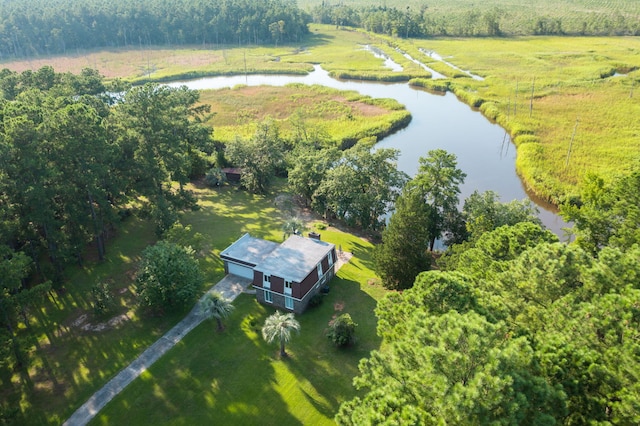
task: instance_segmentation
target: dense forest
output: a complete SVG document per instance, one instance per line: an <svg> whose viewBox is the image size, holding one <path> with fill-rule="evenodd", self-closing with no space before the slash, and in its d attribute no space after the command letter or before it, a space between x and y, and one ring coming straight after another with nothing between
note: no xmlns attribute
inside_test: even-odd
<svg viewBox="0 0 640 426"><path fill-rule="evenodd" d="M417 176L407 183L397 201L395 211L374 254L377 272L387 288L407 290L391 293L377 304L378 333L386 343L385 349L376 350L359 363L360 374L353 384L365 393L343 404L336 418L339 424L569 424L638 424L640 420L640 247L640 168L637 163L632 172L610 183L591 175L580 198L562 207L562 214L575 222L575 241L570 244L558 242L558 237L540 226L529 205L516 202L501 204L493 193L471 195L460 212L456 210L458 187L465 174L456 168L455 157L436 150L422 160ZM464 236L449 246L434 269L424 251L432 237L457 233L455 216L462 217Z"/></svg>
<svg viewBox="0 0 640 426"><path fill-rule="evenodd" d="M200 123L207 111L207 106L196 106L199 96L198 92L155 85L148 85L132 88L123 96L107 95L107 89L122 89L122 87L105 87L101 76L89 69L79 75L57 74L48 66L36 72L13 73L5 69L0 80L4 97L0 101L0 218L0 265L3 275L0 303L3 348L14 348L3 354L3 365L7 359L15 359L19 366L24 358L14 329L26 316L27 309L49 288L60 290L63 285L63 269L70 263L83 264L88 245L92 245L100 261L104 258L108 241L116 224L130 215L131 209L154 221L160 234L175 222L177 210L195 206L195 198L182 187L204 162L203 157L213 152L210 128Z"/></svg>
<svg viewBox="0 0 640 426"><path fill-rule="evenodd" d="M496 5L491 7L463 7L458 10L431 8L426 3L419 6L398 7L382 5L354 6L340 2L323 1L306 12L299 8L295 0L225 0L213 2L178 0L167 1L145 0L138 2L93 0L85 2L66 0L43 1L37 0L20 1L0 0L0 59L20 58L74 52L80 49L198 44L203 46L225 44L277 44L283 42L301 42L308 31L307 23L311 22L361 28L377 33L401 37L463 36L562 35L640 35L640 21L634 10L613 13L595 12L577 6L560 15L540 13Z"/></svg>
<svg viewBox="0 0 640 426"><path fill-rule="evenodd" d="M342 26L358 27L377 33L400 37L460 36L467 37L533 35L578 35L591 36L614 35L640 35L640 23L636 6L627 3L620 5L603 5L583 4L577 3L540 5L527 3L493 1L482 4L471 2L413 2L409 5L394 5L401 2L386 2L382 4L368 5L326 0L312 7L311 12L314 22Z"/></svg>
<svg viewBox="0 0 640 426"><path fill-rule="evenodd" d="M37 0L20 1L2 0L0 4L0 59L50 54L62 54L80 49L159 45L169 46L179 44L256 44L300 41L308 32L307 25L310 19L307 14L298 9L294 0L223 0L214 2L179 0L166 1L148 0L133 2L122 0L109 1L97 0L78 2L70 0L41 1Z"/></svg>

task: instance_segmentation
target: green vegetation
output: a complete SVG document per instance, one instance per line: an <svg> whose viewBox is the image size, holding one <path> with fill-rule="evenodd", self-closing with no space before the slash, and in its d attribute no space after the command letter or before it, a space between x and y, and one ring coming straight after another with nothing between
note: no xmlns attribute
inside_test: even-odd
<svg viewBox="0 0 640 426"><path fill-rule="evenodd" d="M639 125L635 118L639 113L635 90L640 76L640 52L633 38L556 38L543 37L512 39L440 39L415 41L398 45L417 57L434 61L419 50L434 51L459 67L484 77L484 82L468 78L448 79L445 85L466 103L477 106L489 118L496 121L510 133L517 147L516 167L527 186L538 195L555 203L559 203L576 193L587 173L594 172L609 181L619 173L627 173L640 151L640 143L635 135ZM445 84L437 80L432 83L441 87Z"/></svg>
<svg viewBox="0 0 640 426"><path fill-rule="evenodd" d="M201 309L200 313L206 317L215 319L217 323L217 331L224 331L224 327L222 320L228 317L232 313L235 308L230 301L226 299L218 292L209 292L202 302L200 308Z"/></svg>
<svg viewBox="0 0 640 426"><path fill-rule="evenodd" d="M190 423L253 424L332 424L340 403L354 396L351 380L357 372L358 361L370 351L380 347L380 338L375 335L376 320L372 312L385 290L376 284L370 255L373 245L357 237L327 226L322 232L322 238L355 255L350 262L344 265L330 284L331 290L322 304L295 318L300 324L300 334L296 334L287 346L288 357L280 362L278 345L268 345L261 336L262 325L273 310L257 303L254 296L241 294L233 304L236 308L226 321L225 333L211 333L210 326L202 324L126 389L98 415L92 424L145 423L174 421ZM358 326L358 343L346 349L337 349L325 336L330 319L348 311ZM252 198L245 193L225 189L220 193L204 191L205 198L216 204L237 196ZM238 221L244 213L233 214L233 209L228 209L231 217L222 219L223 225L235 224L252 225L251 221ZM269 199L258 197L255 205L270 206ZM216 230L207 235L216 236Z"/></svg>
<svg viewBox="0 0 640 426"><path fill-rule="evenodd" d="M268 317L267 317L261 330L264 340L269 344L275 341L279 343L280 349L279 354L281 358L288 357L284 346L291 340L291 336L293 331L299 332L300 328L300 324L295 318L295 314L291 312L289 313L282 313L278 311Z"/></svg>
<svg viewBox="0 0 640 426"><path fill-rule="evenodd" d="M354 344L356 341L355 331L358 324L355 323L349 313L344 313L329 322L329 329L326 336L338 347L342 347Z"/></svg>
<svg viewBox="0 0 640 426"><path fill-rule="evenodd" d="M156 71L143 78L165 79L188 72L200 75L243 73L245 58L248 72L306 72L312 69L309 63L319 63L335 76L345 72L357 78L372 74L413 76L412 84L438 91L452 90L466 103L477 106L490 119L496 121L510 133L518 147L517 169L529 189L542 198L558 204L579 191L584 174L592 171L609 180L620 171L625 172L639 151L638 139L632 135L638 133L637 84L640 61L635 39L622 37L455 38L417 39L406 40L329 26L311 25L311 34L304 40L304 48L299 44L275 47L222 47L218 49L134 50L115 52L96 52L80 57L50 58L62 70L79 70L88 65L94 65L106 76L139 79L148 59L157 64ZM382 60L363 48L364 44L374 46L404 67L400 73L384 69ZM396 47L450 78L430 81L428 73L397 51ZM425 53L433 51L459 68L483 77L484 81L476 80ZM27 61L8 64L14 69L42 66L48 62ZM225 135L223 125L219 136L230 137ZM244 134L252 134L248 127Z"/></svg>
<svg viewBox="0 0 640 426"><path fill-rule="evenodd" d="M99 47L106 48L123 46L134 47L155 45L200 44L204 46L211 43L270 44L298 41L308 32L309 17L298 8L293 0L272 0L261 2L242 0L221 0L214 3L195 2L186 0L176 0L169 3L142 0L134 4L125 0L114 0L109 2L87 1L81 5L69 0L26 0L22 2L2 0L0 4L3 13L0 22L0 56L28 57L41 54L64 53L78 49Z"/></svg>
<svg viewBox="0 0 640 426"><path fill-rule="evenodd" d="M160 312L175 310L183 310L193 305L204 281L204 277L194 256L195 250L164 241L161 241L144 249L142 253L142 258L136 274L136 292L139 304L145 308L153 311Z"/></svg>
<svg viewBox="0 0 640 426"><path fill-rule="evenodd" d="M525 0L506 1L502 0L490 0L479 3L472 0L437 0L426 2L419 0L387 0L373 3L366 0L352 0L348 2L313 0L299 0L299 4L310 12L315 23L363 27L370 31L401 37L458 36L499 36L559 34L588 35L637 35L640 30L638 19L640 15L640 6L633 0L606 1L602 0L543 0L532 2Z"/></svg>
<svg viewBox="0 0 640 426"><path fill-rule="evenodd" d="M617 245L623 236L636 241L634 246L600 246L596 258L575 244L559 243L554 235L529 222L497 228L463 245L454 246L441 263L445 270L422 272L412 288L400 294L391 293L379 302L375 312L379 319L378 332L384 339L384 349L375 351L359 365L360 374L353 384L364 393L342 405L336 419L339 424L359 425L388 421L415 424L447 423L453 419L458 424L521 423L568 424L635 424L640 420L639 359L636 355L640 345L638 308L640 301L638 282L640 252L637 245L637 208L626 211L631 215L614 232L617 238L609 240ZM636 185L628 190L633 194L637 192L637 176Z"/></svg>
<svg viewBox="0 0 640 426"><path fill-rule="evenodd" d="M290 358L279 362L275 350L260 339L260 326L272 312L243 294L227 320L228 333L211 333L210 327L200 326L122 394L95 421L105 423L158 423L188 415L204 423L330 423L335 413L343 424L378 420L382 411L390 419L419 422L535 421L573 423L602 422L632 424L640 422L638 362L638 224L638 107L635 94L640 58L634 38L403 39L401 26L385 30L386 37L345 28L342 21L315 27L304 43L285 44L281 25L268 25L274 48L221 46L218 50L163 51L162 69L151 65L149 48L115 55L129 64L110 76L136 80L237 72L303 72L319 62L334 75L386 81L411 79L417 86L450 91L510 131L518 148L517 168L531 189L557 203L567 200L562 213L576 222L577 244L565 245L531 221L531 208L523 204L501 205L489 194L471 196L461 214L449 208L462 173L451 166L453 182L419 232L409 222L387 230L425 236L416 244L418 250L446 231L456 234L455 243L437 264L446 271L420 273L411 291L389 294L377 283L371 243L322 223L312 224L329 241L355 255L332 282L332 292L299 320L303 333L288 345ZM189 182L224 160L204 122L208 111L194 91L149 85L133 88L116 104L100 94L124 87L118 80L107 86L96 71L86 70L79 75L57 74L48 66L33 72L0 72L0 201L0 267L2 340L0 420L20 424L57 424L182 317L189 304L156 318L136 309L135 272L143 249L162 235L178 247L192 247L204 276L192 287L194 297L223 276L219 252L244 232L280 242L285 221L291 222L290 190L327 215L375 231L405 178L393 170L394 151L369 151L375 135L386 134L389 123L410 119L397 104L312 87L314 100L324 96L322 104L300 99L301 87L266 88L258 106L274 112L259 118L243 100L243 118L229 134L249 135L268 149L274 141L286 147L255 186L258 196L224 185L214 190ZM325 337L332 320L347 310L359 326L357 346L338 351ZM338 130L380 108L386 112L375 126L355 126L343 135ZM373 45L403 66L402 72L388 70L364 45ZM463 24L493 11L470 12L445 23L481 35L481 31ZM402 50L449 77L439 82L402 54ZM21 33L2 45L19 55L27 49ZM424 52L431 51L485 79L476 79ZM496 34L506 30L494 21L473 21ZM534 28L556 32L558 21L537 21ZM606 31L631 31L625 16ZM74 62L104 64L102 52ZM290 170L290 189L273 176ZM266 102L286 92L291 102ZM286 140L269 120L281 120ZM361 142L343 155L334 148L348 146ZM356 382L358 392L350 384L364 356ZM425 192L431 179L416 181ZM329 116L337 125L319 125ZM243 33L239 45L253 37ZM437 196L423 192L422 201ZM286 110L298 101L304 106Z"/></svg>
<svg viewBox="0 0 640 426"><path fill-rule="evenodd" d="M380 139L407 125L412 117L397 101L390 99L373 99L355 92L346 92L315 85L290 84L284 87L264 86L251 87L243 86L228 89L202 91L201 102L211 105L211 110L214 115L208 122L215 130L214 139L226 143L233 142L236 137L251 138L259 128L264 126L265 120L273 120L273 124L277 125L279 137L292 143L311 142L342 147L349 147L361 139L369 137Z"/></svg>

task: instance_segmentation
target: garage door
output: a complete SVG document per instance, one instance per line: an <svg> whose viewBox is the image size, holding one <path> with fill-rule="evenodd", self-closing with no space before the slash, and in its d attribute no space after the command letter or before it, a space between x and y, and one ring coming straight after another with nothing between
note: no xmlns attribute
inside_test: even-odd
<svg viewBox="0 0 640 426"><path fill-rule="evenodd" d="M253 269L246 266L241 265L229 262L227 263L228 267L228 271L230 275L231 274L250 279L253 279Z"/></svg>

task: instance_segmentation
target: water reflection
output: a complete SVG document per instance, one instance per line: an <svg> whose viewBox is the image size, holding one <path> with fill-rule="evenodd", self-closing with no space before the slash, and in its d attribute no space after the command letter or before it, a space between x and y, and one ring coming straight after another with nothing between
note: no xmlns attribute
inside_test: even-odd
<svg viewBox="0 0 640 426"><path fill-rule="evenodd" d="M373 46L369 45L365 45L363 49L370 52L377 58L384 59L384 66L390 69L394 72L403 72L403 67L392 59L381 50Z"/></svg>
<svg viewBox="0 0 640 426"><path fill-rule="evenodd" d="M397 148L401 153L397 164L400 169L412 176L417 172L420 157L426 155L429 150L441 148L457 155L459 167L468 175L461 189L461 200L475 191L493 190L500 195L501 201L508 202L514 199L530 198L515 170L516 151L509 136L504 129L488 120L479 112L462 103L451 93L439 95L415 89L404 83L381 83L368 81L338 80L329 77L329 73L316 65L314 71L306 76L292 75L248 75L216 77L169 83L174 87L182 85L199 90L232 87L239 85L266 85L281 86L292 83L317 84L342 90L353 90L375 98L393 98L404 104L413 117L410 125L380 142L378 147ZM563 235L562 228L568 226L551 207L537 200L531 199L541 209L540 218L547 227L559 236Z"/></svg>

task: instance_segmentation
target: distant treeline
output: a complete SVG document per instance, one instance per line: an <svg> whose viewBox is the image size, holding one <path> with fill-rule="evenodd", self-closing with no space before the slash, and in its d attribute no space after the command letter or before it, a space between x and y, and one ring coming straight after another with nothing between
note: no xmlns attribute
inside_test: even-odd
<svg viewBox="0 0 640 426"><path fill-rule="evenodd" d="M25 0L21 1L0 0L0 59L46 54L62 54L78 49L105 47L188 44L216 44L220 43L247 44L261 44L298 41L308 32L309 15L298 8L295 0L218 0L214 1L174 0Z"/></svg>
<svg viewBox="0 0 640 426"><path fill-rule="evenodd" d="M311 12L314 23L329 24L362 28L375 33L401 37L423 38L433 36L460 36L469 37L531 35L579 35L592 36L615 35L640 35L640 17L634 13L589 12L584 9L569 10L564 8L556 13L550 10L548 14L529 13L506 6L461 8L457 10L445 10L431 9L426 3L419 7L408 6L401 8L381 6L352 7L337 1L331 2L327 0L312 8Z"/></svg>

